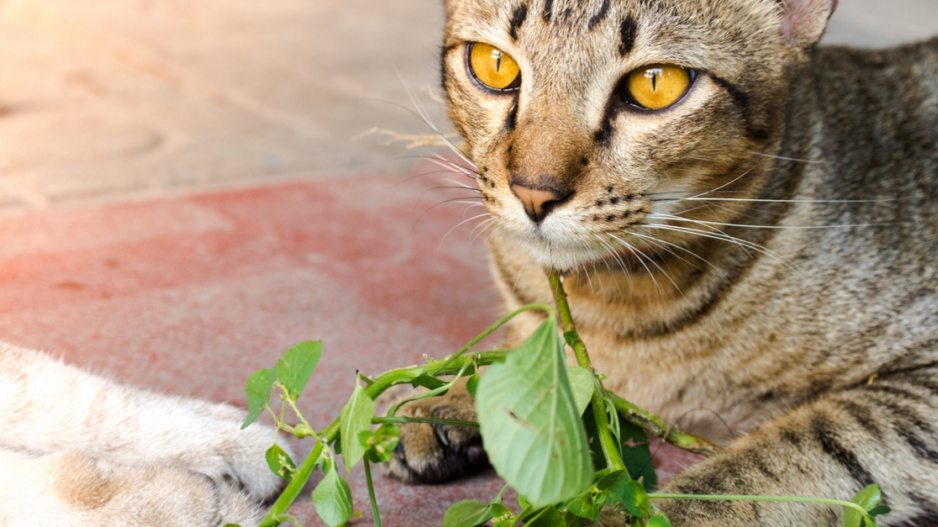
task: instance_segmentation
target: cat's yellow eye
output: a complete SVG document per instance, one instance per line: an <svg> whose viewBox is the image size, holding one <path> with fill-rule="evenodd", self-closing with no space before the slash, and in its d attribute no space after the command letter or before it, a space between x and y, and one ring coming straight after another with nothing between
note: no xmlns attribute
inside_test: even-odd
<svg viewBox="0 0 938 527"><path fill-rule="evenodd" d="M469 67L475 78L485 86L494 90L503 91L516 89L520 84L520 67L511 56L492 46L480 43L472 43L469 53Z"/></svg>
<svg viewBox="0 0 938 527"><path fill-rule="evenodd" d="M642 108L653 110L665 108L677 102L687 91L693 79L692 72L685 68L672 65L656 64L637 69L629 74L627 85L632 102Z"/></svg>

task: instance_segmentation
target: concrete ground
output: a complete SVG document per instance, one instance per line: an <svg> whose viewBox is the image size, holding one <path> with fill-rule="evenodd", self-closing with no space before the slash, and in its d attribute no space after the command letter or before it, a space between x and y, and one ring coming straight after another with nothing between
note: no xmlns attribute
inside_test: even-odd
<svg viewBox="0 0 938 527"><path fill-rule="evenodd" d="M496 296L487 279L483 247L475 239L463 205L428 208L458 194L427 190L446 183L431 165L417 163L403 144L361 134L375 126L407 133L427 133L427 127L415 117L407 86L438 123L444 119L430 92L436 87L437 47L443 18L439 0L280 0L276 2L152 0L0 0L0 339L61 354L68 360L149 388L243 404L242 383L254 369L271 366L282 351L300 340L324 338L326 353L303 407L315 426L326 425L350 392L356 367L370 374L451 352L498 317ZM879 47L938 34L938 4L932 0L842 0L825 41ZM436 488L408 488L382 478L377 487L388 525L437 526L447 505L458 499L494 496L500 484L489 474L457 484ZM368 510L361 473L352 477L357 509ZM319 525L307 498L295 511L305 525ZM368 525L370 512L354 524Z"/></svg>

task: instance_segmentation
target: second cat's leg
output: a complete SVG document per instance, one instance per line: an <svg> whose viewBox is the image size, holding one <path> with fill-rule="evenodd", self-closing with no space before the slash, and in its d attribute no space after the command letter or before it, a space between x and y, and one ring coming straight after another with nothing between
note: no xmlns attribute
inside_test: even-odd
<svg viewBox="0 0 938 527"><path fill-rule="evenodd" d="M122 466L145 465L169 465L182 466L216 480L232 479L254 500L265 501L275 497L283 485L283 480L272 474L266 464L264 453L273 442L273 429L256 424L243 431L239 429L245 413L228 405L163 395L127 387L88 373L37 352L21 349L0 342L0 415L0 448L42 456L69 451L80 451Z"/></svg>
<svg viewBox="0 0 938 527"><path fill-rule="evenodd" d="M261 516L259 508L250 498L241 492L233 480L216 480L179 466L167 465L141 465L127 466L81 452L72 451L35 457L0 449L0 526L62 527L173 526L213 527L231 523L247 527L257 525Z"/></svg>

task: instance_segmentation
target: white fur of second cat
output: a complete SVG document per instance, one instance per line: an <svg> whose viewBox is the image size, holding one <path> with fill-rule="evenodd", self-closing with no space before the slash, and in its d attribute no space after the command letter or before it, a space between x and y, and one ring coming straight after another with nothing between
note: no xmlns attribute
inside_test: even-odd
<svg viewBox="0 0 938 527"><path fill-rule="evenodd" d="M246 527L258 525L262 514L258 504L277 495L284 482L269 471L263 454L273 443L273 428L257 424L240 431L246 413L229 405L158 394L125 386L85 372L44 354L0 343L0 527L131 526L219 526L232 523Z"/></svg>

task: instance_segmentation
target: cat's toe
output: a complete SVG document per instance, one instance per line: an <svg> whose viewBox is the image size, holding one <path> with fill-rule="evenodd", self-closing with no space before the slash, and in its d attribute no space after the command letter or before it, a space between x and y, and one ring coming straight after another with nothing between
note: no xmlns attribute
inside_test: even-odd
<svg viewBox="0 0 938 527"><path fill-rule="evenodd" d="M482 445L482 440L478 428L472 427L433 424L411 424L400 425L400 440L386 471L390 476L408 483L437 483L466 476L488 466L488 460ZM400 413L406 416L465 421L476 421L476 416L473 398L467 393L463 392L407 404Z"/></svg>
<svg viewBox="0 0 938 527"><path fill-rule="evenodd" d="M268 504L273 502L286 486L287 482L272 472L266 460L266 452L274 443L274 428L256 424L244 430L237 432L222 453L226 463L220 472L211 476L220 477L229 482L258 503ZM293 453L291 447L282 441L277 444L293 459Z"/></svg>

